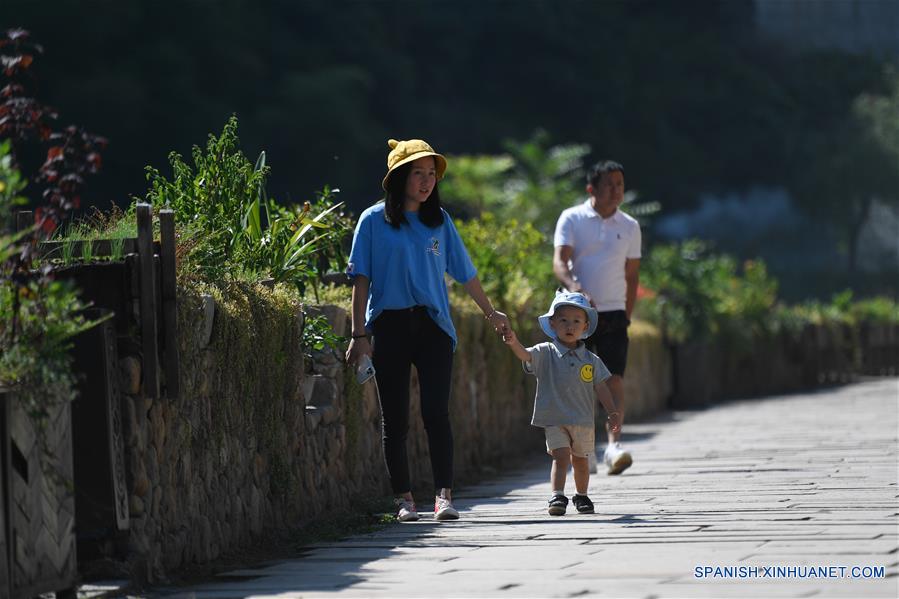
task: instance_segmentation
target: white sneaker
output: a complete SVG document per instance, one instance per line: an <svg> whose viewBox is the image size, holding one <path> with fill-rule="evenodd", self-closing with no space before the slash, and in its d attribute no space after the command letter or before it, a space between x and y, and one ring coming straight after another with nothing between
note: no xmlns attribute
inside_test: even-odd
<svg viewBox="0 0 899 599"><path fill-rule="evenodd" d="M604 452L604 462L608 469L607 474L611 475L615 475L619 474L631 466L633 460L631 454L621 448L620 443L612 443L607 446Z"/></svg>
<svg viewBox="0 0 899 599"><path fill-rule="evenodd" d="M595 451L591 451L588 455L588 472L591 474L596 474L598 470L598 460Z"/></svg>
<svg viewBox="0 0 899 599"><path fill-rule="evenodd" d="M455 520L459 518L459 513L453 506L451 501L445 496L445 491L441 489L440 495L436 496L435 501L434 516L435 520Z"/></svg>
<svg viewBox="0 0 899 599"><path fill-rule="evenodd" d="M402 497L394 499L394 502L397 507L397 519L401 522L406 522L417 521L420 517L416 509L415 503Z"/></svg>

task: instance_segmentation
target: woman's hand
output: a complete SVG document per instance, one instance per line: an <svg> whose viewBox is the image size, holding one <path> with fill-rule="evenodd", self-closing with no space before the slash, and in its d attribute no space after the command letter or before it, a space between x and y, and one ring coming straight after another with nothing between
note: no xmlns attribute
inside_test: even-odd
<svg viewBox="0 0 899 599"><path fill-rule="evenodd" d="M347 363L352 366L355 367L362 355L372 356L372 347L367 337L360 337L351 340L347 350L345 358Z"/></svg>
<svg viewBox="0 0 899 599"><path fill-rule="evenodd" d="M496 310L494 310L487 319L494 328L497 333L504 336L511 330L510 322L506 314Z"/></svg>

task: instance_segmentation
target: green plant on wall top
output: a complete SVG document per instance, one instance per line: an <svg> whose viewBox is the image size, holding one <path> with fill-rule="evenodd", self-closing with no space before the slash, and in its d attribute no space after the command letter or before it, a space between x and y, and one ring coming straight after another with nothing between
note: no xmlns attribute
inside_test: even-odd
<svg viewBox="0 0 899 599"><path fill-rule="evenodd" d="M654 291L655 297L637 302L639 313L660 325L670 340L679 342L721 333L745 337L770 330L769 316L777 300L777 282L769 276L764 263L760 261L746 261L740 270L734 257L713 253L706 243L698 240L689 240L680 244L658 245L652 248L641 269L641 284Z"/></svg>
<svg viewBox="0 0 899 599"><path fill-rule="evenodd" d="M169 155L173 173L171 181L153 167L146 167L151 186L146 199L157 208L172 207L180 234L181 265L204 281L215 282L239 278L263 279L269 278L292 285L302 293L308 283L319 275L321 261L346 232L340 211L342 204L334 202L334 193L326 188L314 205L307 203L301 207L284 207L266 195L265 186L269 171L263 151L254 164L240 150L237 134L237 118L231 116L219 137L210 135L205 150L195 146L192 153L193 166L188 165L175 151Z"/></svg>
<svg viewBox="0 0 899 599"><path fill-rule="evenodd" d="M233 117L228 120L220 137L210 135L205 150L195 145L192 151L193 167L185 163L181 155L175 152L168 154L172 170L172 180L167 179L155 168L148 166L146 170L151 187L146 196L147 201L158 209L168 207L174 210L176 223L190 243L190 262L205 279L222 280L228 273L229 262L235 259L243 232L241 222L249 206L258 199L269 169L263 165L258 170L241 152L237 135L237 119Z"/></svg>
<svg viewBox="0 0 899 599"><path fill-rule="evenodd" d="M744 261L741 266L733 256L714 253L707 243L697 240L688 240L679 244L653 246L641 269L641 286L652 291L637 303L637 314L654 322L662 328L669 340L678 343L718 335L737 341L736 348L751 338L782 331L798 333L807 325L899 324L899 304L892 298L882 297L854 300L852 290L846 290L833 296L830 302L812 301L797 305L786 305L779 302L777 296L777 281L769 275L765 263L759 260Z"/></svg>
<svg viewBox="0 0 899 599"><path fill-rule="evenodd" d="M502 300L504 309L513 309L520 313L533 307L548 305L556 287L551 264L552 248L542 233L529 222L520 222L514 219L502 222L491 213L483 213L480 217L465 222L456 220L456 225L482 281L484 288L488 295Z"/></svg>

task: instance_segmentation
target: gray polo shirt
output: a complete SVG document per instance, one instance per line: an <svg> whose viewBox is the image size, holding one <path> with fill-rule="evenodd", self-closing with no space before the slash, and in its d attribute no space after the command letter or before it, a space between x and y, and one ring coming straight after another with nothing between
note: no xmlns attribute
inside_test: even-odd
<svg viewBox="0 0 899 599"><path fill-rule="evenodd" d="M600 358L588 350L582 341L576 349L569 349L557 341L541 343L527 349L531 356L531 362L522 362L524 371L537 377L537 389L531 425L540 427L566 425L594 426L595 384L610 378L610 373Z"/></svg>

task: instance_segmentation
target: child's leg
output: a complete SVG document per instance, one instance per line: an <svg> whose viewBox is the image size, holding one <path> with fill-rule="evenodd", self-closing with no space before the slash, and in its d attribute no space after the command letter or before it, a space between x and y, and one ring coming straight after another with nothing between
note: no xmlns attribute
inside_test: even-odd
<svg viewBox="0 0 899 599"><path fill-rule="evenodd" d="M565 447L554 449L550 452L553 458L551 473L551 483L553 492L557 492L564 493L567 471L570 464L570 448Z"/></svg>
<svg viewBox="0 0 899 599"><path fill-rule="evenodd" d="M572 455L571 460L576 491L579 494L586 495L588 491L589 479L589 461L587 457Z"/></svg>

